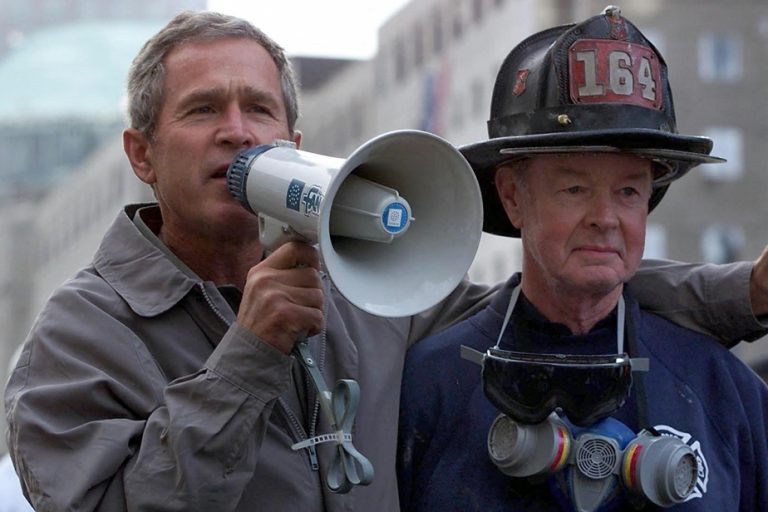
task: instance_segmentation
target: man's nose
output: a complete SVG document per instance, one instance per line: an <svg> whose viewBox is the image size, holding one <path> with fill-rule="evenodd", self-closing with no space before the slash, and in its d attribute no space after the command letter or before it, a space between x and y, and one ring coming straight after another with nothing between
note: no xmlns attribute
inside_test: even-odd
<svg viewBox="0 0 768 512"><path fill-rule="evenodd" d="M226 145L230 145L239 149L253 146L255 143L255 137L249 125L247 117L238 106L231 106L224 111L221 121L221 125L218 128L216 135L216 143Z"/></svg>
<svg viewBox="0 0 768 512"><path fill-rule="evenodd" d="M594 226L604 230L607 229L612 229L618 226L619 222L615 204L610 193L606 191L594 195L591 199L587 215L587 220L590 226Z"/></svg>

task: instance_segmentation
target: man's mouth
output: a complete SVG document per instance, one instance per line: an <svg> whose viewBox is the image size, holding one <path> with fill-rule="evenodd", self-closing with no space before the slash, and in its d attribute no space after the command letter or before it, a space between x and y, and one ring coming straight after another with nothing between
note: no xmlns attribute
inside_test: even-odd
<svg viewBox="0 0 768 512"><path fill-rule="evenodd" d="M575 251L580 252L586 252L591 253L597 255L606 255L619 254L618 250L612 247L607 246L591 245L584 246L580 246L575 249Z"/></svg>
<svg viewBox="0 0 768 512"><path fill-rule="evenodd" d="M218 167L217 167L215 171L211 177L214 179L226 179L229 166L229 164L224 164Z"/></svg>

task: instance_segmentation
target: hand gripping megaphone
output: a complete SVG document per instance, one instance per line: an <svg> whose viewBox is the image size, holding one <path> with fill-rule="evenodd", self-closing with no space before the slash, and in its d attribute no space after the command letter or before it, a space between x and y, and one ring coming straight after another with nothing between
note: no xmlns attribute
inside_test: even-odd
<svg viewBox="0 0 768 512"><path fill-rule="evenodd" d="M364 143L345 160L298 150L290 144L260 145L240 153L230 167L227 178L230 192L248 209L259 216L262 245L272 250L285 238L299 238L318 245L323 266L341 294L357 307L375 315L387 317L409 316L432 307L448 295L458 284L468 270L476 253L482 230L482 204L479 188L471 168L462 155L444 139L430 133L413 130L401 130L383 134Z"/></svg>

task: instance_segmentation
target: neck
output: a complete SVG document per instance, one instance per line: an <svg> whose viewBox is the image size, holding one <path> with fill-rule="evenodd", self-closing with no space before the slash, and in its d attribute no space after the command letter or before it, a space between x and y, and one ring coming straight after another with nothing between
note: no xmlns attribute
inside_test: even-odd
<svg viewBox="0 0 768 512"><path fill-rule="evenodd" d="M232 284L243 290L247 274L251 267L260 262L263 256L263 250L257 236L255 240L250 238L235 240L214 240L190 234L180 233L161 227L158 235L161 241L181 260L204 281L211 281L217 285Z"/></svg>
<svg viewBox="0 0 768 512"><path fill-rule="evenodd" d="M586 334L601 320L609 315L616 306L623 290L622 284L607 292L603 291L590 294L564 289L553 288L545 283L536 283L534 279L526 279L526 275L523 271L522 290L526 297L548 320L565 325L575 334Z"/></svg>

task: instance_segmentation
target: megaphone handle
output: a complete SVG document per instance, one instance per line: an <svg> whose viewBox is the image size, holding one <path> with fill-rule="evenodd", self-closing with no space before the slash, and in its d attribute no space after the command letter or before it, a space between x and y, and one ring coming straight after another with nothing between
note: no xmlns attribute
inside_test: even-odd
<svg viewBox="0 0 768 512"><path fill-rule="evenodd" d="M338 382L334 392L329 391L324 379L311 353L305 336L300 336L294 348L293 352L306 370L318 395L322 409L330 424L334 434L321 436L306 441L305 443L313 444L330 440L335 440L337 447L331 464L326 475L326 484L332 492L347 493L354 485L368 485L372 481L374 472L371 462L352 445L351 430L359 401L359 387L354 380L342 380Z"/></svg>
<svg viewBox="0 0 768 512"><path fill-rule="evenodd" d="M285 243L292 241L301 241L308 242L307 238L303 236L292 228L291 226L276 219L258 212L260 244L268 251L273 251Z"/></svg>

